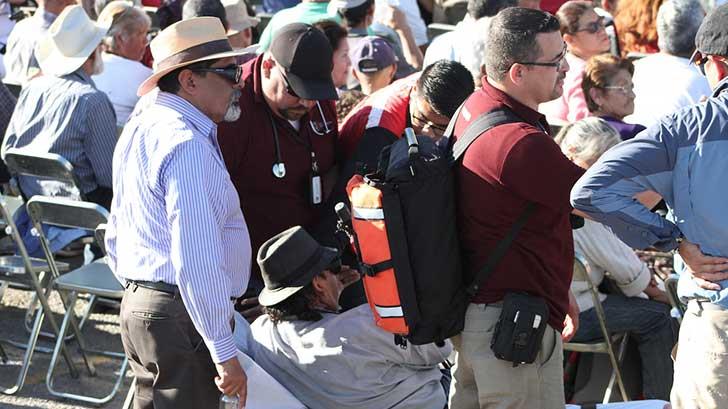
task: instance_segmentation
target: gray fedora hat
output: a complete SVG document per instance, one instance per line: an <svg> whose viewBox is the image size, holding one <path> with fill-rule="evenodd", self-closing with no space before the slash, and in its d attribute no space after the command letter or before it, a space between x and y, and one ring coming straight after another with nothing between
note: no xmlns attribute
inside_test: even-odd
<svg viewBox="0 0 728 409"><path fill-rule="evenodd" d="M306 286L334 260L339 256L338 251L334 248L322 246L314 239L300 226L296 226L278 234L265 242L258 251L257 262L260 268L265 287L259 295L259 303L263 306L271 306L281 302Z"/></svg>

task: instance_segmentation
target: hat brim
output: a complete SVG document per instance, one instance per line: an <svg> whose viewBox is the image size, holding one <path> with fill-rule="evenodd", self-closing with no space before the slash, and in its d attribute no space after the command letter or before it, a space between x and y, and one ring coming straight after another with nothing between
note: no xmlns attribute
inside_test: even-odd
<svg viewBox="0 0 728 409"><path fill-rule="evenodd" d="M289 71L285 73L290 85L293 90L300 98L310 100L338 100L338 94L332 78L330 76L326 79L304 79Z"/></svg>
<svg viewBox="0 0 728 409"><path fill-rule="evenodd" d="M263 306L270 306L278 304L291 296L312 282L314 277L325 270L330 263L339 256L339 252L335 249L330 247L323 247L323 252L317 263L309 270L288 286L275 289L264 288L261 292L258 297L259 304Z"/></svg>
<svg viewBox="0 0 728 409"><path fill-rule="evenodd" d="M245 17L242 22L236 23L231 23L228 32L228 36L235 35L248 28L256 27L260 23L261 19L254 17Z"/></svg>
<svg viewBox="0 0 728 409"><path fill-rule="evenodd" d="M157 72L155 72L138 86L137 95L141 97L156 87L158 80L167 74L177 69L199 62L238 56L250 53L255 52L255 48L251 46L246 48L213 54L193 60L188 61L171 66Z"/></svg>
<svg viewBox="0 0 728 409"><path fill-rule="evenodd" d="M37 45L35 51L37 60L42 72L46 75L50 75L58 77L72 73L79 69L85 62L98 46L106 35L108 29L96 26L94 35L87 45L74 56L67 56L62 54L55 46L50 35L46 35Z"/></svg>

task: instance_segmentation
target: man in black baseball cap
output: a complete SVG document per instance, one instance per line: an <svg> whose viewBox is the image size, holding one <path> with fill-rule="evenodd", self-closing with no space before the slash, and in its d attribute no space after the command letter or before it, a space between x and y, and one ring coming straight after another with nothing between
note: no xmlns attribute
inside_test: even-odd
<svg viewBox="0 0 728 409"><path fill-rule="evenodd" d="M320 219L326 197L335 182L336 159L335 155L338 136L335 103L337 92L332 80L333 52L328 40L322 32L307 24L293 23L278 29L268 50L242 66L242 95L240 99L241 115L238 121L224 124L218 128L218 140L230 176L240 198L241 207L247 221L253 253L270 237L293 226L300 225L310 232L314 231ZM257 296L263 286L258 267L253 265L248 296ZM255 301L248 300L245 305L257 305Z"/></svg>

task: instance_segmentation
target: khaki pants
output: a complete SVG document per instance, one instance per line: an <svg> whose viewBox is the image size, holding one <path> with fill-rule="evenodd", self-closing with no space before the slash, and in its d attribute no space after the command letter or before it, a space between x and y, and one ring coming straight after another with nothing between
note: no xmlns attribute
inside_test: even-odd
<svg viewBox="0 0 728 409"><path fill-rule="evenodd" d="M713 409L728 408L728 311L709 309L713 305L708 305L703 309L696 301L691 301L682 322L680 332L675 364L673 387L671 393L671 401L673 409Z"/></svg>
<svg viewBox="0 0 728 409"><path fill-rule="evenodd" d="M520 365L514 369L512 363L497 359L490 348L490 344L494 329L501 311L500 306L480 304L470 304L466 313L464 332L452 339L457 355L450 392L450 409L563 409L565 405L563 385L563 353L560 333L549 326L546 330L537 360L532 364Z"/></svg>
<svg viewBox="0 0 728 409"><path fill-rule="evenodd" d="M173 295L136 286L132 284L126 289L121 305L120 315L122 340L126 354L137 381L134 399L134 409L213 409L219 406L220 393L214 383L217 373L208 350L192 322L179 295Z"/></svg>

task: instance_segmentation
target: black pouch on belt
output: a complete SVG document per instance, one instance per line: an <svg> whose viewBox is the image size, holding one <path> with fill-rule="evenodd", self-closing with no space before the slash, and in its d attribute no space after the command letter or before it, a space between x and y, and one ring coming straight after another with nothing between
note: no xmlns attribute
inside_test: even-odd
<svg viewBox="0 0 728 409"><path fill-rule="evenodd" d="M512 362L514 367L520 364L529 364L535 361L541 346L543 337L547 326L549 315L548 307L544 299L524 293L507 293L504 299L501 314L495 328L491 343L491 348L498 359Z"/></svg>

